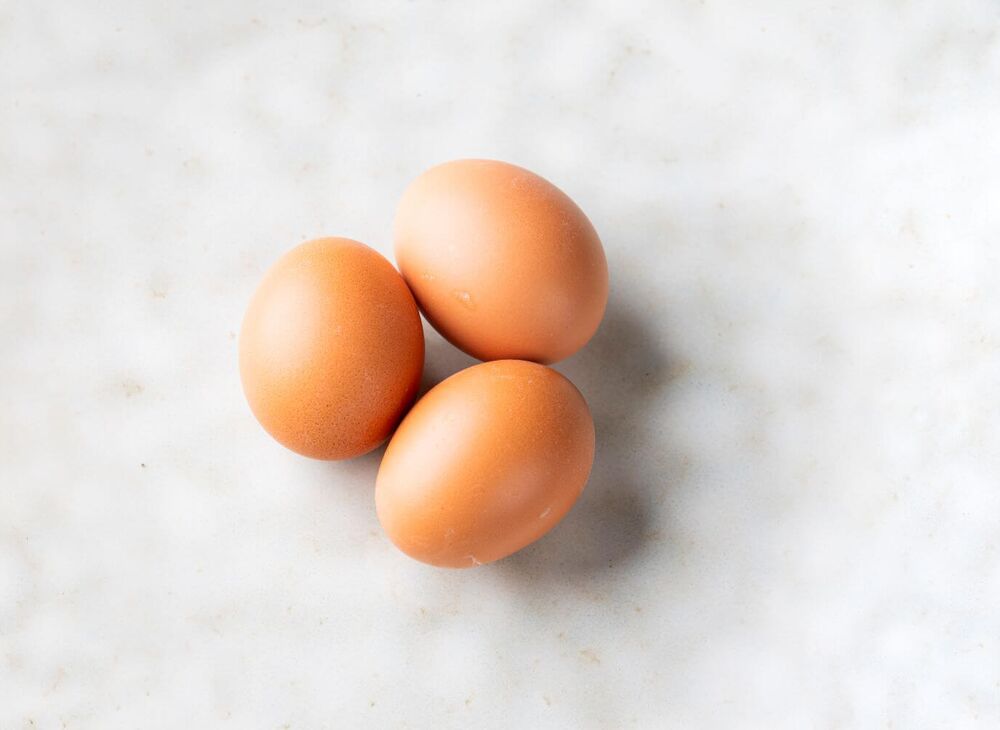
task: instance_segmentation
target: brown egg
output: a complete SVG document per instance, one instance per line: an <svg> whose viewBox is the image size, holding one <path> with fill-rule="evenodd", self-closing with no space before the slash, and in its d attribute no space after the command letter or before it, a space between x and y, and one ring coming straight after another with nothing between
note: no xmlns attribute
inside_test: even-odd
<svg viewBox="0 0 1000 730"><path fill-rule="evenodd" d="M415 396L423 367L424 341L417 307L402 278L384 257L361 243L343 238L324 238L308 242L289 251L270 268L253 297L242 325L239 344L240 371L245 395L256 418L275 439L293 451L318 459L344 459L366 453L387 438Z"/></svg>
<svg viewBox="0 0 1000 730"><path fill-rule="evenodd" d="M583 346L595 332L603 316L608 296L608 271L603 247L589 219L567 195L545 179L512 164L489 160L457 160L431 168L416 179L405 192L395 218L395 252L400 269L429 322L452 343L477 359L525 359L549 364L567 357Z"/></svg>
<svg viewBox="0 0 1000 730"><path fill-rule="evenodd" d="M470 567L503 558L538 539L558 523L575 502L589 477L595 450L594 424L584 398L570 381L552 369L532 362L507 360L474 365L446 379L426 394L403 420L387 447L376 480L377 515L390 538L401 550L417 560L443 567Z"/></svg>

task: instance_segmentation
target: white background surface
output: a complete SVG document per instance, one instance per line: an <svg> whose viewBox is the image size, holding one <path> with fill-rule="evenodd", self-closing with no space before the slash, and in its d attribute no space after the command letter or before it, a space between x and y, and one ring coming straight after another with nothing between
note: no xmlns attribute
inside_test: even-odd
<svg viewBox="0 0 1000 730"><path fill-rule="evenodd" d="M996 728L1000 722L1000 260L1000 5L989 0L947 2L313 3L24 3L0 4L0 728ZM235 339L243 309L262 272L285 249L315 235L353 236L390 255L392 209L407 182L430 164L465 155L509 159L556 181L587 211L605 242L614 289L608 315L593 343L560 367L588 397L598 425L599 456L583 500L553 533L520 555L486 568L453 573L422 566L396 552L378 528L371 495L378 454L344 464L310 462L280 448L252 420L238 386ZM468 363L429 334L428 383Z"/></svg>

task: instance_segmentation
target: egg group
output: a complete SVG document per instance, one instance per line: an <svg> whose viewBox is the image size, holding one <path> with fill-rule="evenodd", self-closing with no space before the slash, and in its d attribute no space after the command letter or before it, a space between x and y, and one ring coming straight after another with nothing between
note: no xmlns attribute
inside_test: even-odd
<svg viewBox="0 0 1000 730"><path fill-rule="evenodd" d="M291 249L266 272L246 311L239 337L239 366L244 392L254 416L275 440L303 456L333 460L362 455L389 439L376 479L375 501L378 518L390 540L407 555L436 567L472 567L500 559L539 539L568 513L587 483L595 455L595 427L584 397L566 377L546 366L578 351L600 325L609 294L607 265L600 238L580 208L552 183L518 166L491 160L458 160L429 169L410 185L398 206L394 229L398 271L376 251L350 238L319 238ZM434 386L414 404L425 360L421 313L449 342L484 362L462 370Z"/></svg>

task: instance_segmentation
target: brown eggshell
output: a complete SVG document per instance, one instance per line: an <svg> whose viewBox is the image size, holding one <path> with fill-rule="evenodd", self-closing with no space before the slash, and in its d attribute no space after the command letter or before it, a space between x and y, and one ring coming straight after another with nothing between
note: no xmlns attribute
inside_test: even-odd
<svg viewBox="0 0 1000 730"><path fill-rule="evenodd" d="M344 459L366 453L387 438L416 394L423 366L424 340L417 307L402 278L384 257L361 243L346 238L324 238L307 242L291 250L271 267L252 298L241 328L239 347L240 373L246 397L256 418L275 439L293 451L317 459Z"/></svg>
<svg viewBox="0 0 1000 730"><path fill-rule="evenodd" d="M448 340L478 360L523 359L551 363L572 355L592 337L602 319L608 296L608 270L601 242L589 219L567 195L542 177L515 165L493 160L457 160L431 168L416 179L404 193L395 218L395 253L402 273L429 322Z"/></svg>
<svg viewBox="0 0 1000 730"><path fill-rule="evenodd" d="M585 399L568 379L550 368L531 362L507 360L484 363L465 369L438 384L417 403L401 423L388 446L379 469L376 486L376 504L379 520L392 541L404 552L418 560L442 567L468 567L498 560L532 543L554 527L572 507L588 479L594 457L595 435L593 422Z"/></svg>

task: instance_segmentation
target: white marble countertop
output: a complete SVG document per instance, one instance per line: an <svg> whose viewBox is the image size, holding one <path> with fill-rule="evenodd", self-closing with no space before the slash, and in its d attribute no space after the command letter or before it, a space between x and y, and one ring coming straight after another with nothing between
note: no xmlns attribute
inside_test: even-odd
<svg viewBox="0 0 1000 730"><path fill-rule="evenodd" d="M807 4L787 2L461 3L390 2L14 3L0 7L0 728L997 728L1000 714L1000 7L992 0ZM407 181L432 163L463 156L501 157L538 171L565 189L588 213L605 241L614 292L603 328L587 348L560 366L588 397L598 425L598 462L581 502L552 534L519 555L483 569L455 572L428 568L398 554L378 528L371 495L378 454L347 463L312 463L276 446L251 419L237 382L235 336L246 303L263 270L286 248L315 235L353 236L389 254L392 210ZM428 381L467 364L429 333Z"/></svg>

